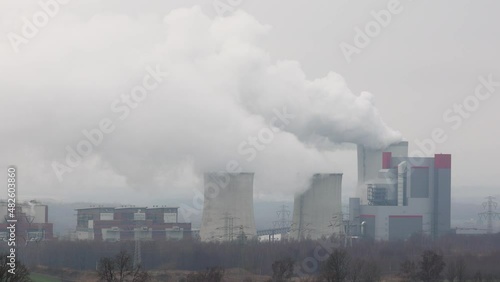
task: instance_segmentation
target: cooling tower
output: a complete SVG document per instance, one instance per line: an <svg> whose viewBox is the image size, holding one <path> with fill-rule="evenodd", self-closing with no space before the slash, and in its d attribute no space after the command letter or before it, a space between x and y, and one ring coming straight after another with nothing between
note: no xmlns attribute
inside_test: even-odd
<svg viewBox="0 0 500 282"><path fill-rule="evenodd" d="M256 231L253 207L253 173L205 173L204 178L204 205L202 219L202 224L200 230L200 237L202 241L228 241L249 239L256 235Z"/></svg>
<svg viewBox="0 0 500 282"><path fill-rule="evenodd" d="M342 227L341 189L342 181L342 174L315 174L312 178L310 186L305 192L296 195L294 203L293 224L291 230L291 237L297 239L309 238L314 240L330 236L334 233L338 234Z"/></svg>

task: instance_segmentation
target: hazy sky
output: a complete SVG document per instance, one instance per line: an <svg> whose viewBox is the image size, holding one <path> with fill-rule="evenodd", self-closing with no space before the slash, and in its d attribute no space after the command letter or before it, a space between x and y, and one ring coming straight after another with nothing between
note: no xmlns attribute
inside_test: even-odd
<svg viewBox="0 0 500 282"><path fill-rule="evenodd" d="M452 183L455 197L498 195L497 170L499 128L500 84L500 39L497 35L499 2L495 1L318 1L225 1L126 1L122 0L62 1L66 4L42 0L51 15L44 18L43 9L36 1L19 0L0 3L0 126L0 163L3 168L13 163L19 168L20 197L50 198L75 201L79 200L160 203L172 197L189 197L202 186L201 173L205 170L223 170L238 163L244 171L256 171L255 193L258 199L288 199L304 185L306 177L315 172L344 172L344 195L353 194L356 177L355 147L341 142L350 141L379 147L402 138L410 142L410 151L422 150L416 143L434 137L438 141L429 153L451 153L453 157ZM87 156L67 162L68 150L76 150L79 143L91 141L82 131L96 138ZM266 141L251 149L251 139L260 135ZM127 100L133 91L140 102ZM102 138L91 133L101 126ZM58 164L59 180L53 164Z"/></svg>

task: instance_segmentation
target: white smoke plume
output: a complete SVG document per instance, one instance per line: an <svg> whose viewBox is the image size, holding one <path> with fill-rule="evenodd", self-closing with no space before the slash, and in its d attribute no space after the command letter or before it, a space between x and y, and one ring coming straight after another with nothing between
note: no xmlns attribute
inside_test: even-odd
<svg viewBox="0 0 500 282"><path fill-rule="evenodd" d="M256 195L291 194L304 186L303 178L317 172L336 172L343 168L335 160L335 150L344 142L363 144L370 147L383 147L400 140L402 136L384 123L373 103L373 95L366 93L352 94L341 75L331 72L321 78L309 80L297 61L276 61L258 44L261 38L272 35L272 29L245 12L239 11L225 18L210 18L198 7L171 10L163 19L151 17L132 18L124 15L100 14L86 20L66 14L57 18L18 54L13 56L8 43L0 44L0 101L0 118L14 121L1 123L3 163L15 163L24 169L26 189L34 194L40 188L75 197L96 189L130 187L174 194L191 193L191 188L200 188L202 172L225 169L228 162L234 160L246 171L256 172ZM72 148L85 137L81 131L96 128L103 117L115 121L116 130L105 135L102 144L96 146L90 156L85 157L82 165L65 174L63 183L59 183L52 168L53 161L64 163L68 145ZM112 103L141 83L147 66L153 68L157 66L169 76L122 121L118 111L112 109ZM273 133L272 141L257 148L242 144L269 126L278 111L294 116L288 124L283 124L282 131Z"/></svg>

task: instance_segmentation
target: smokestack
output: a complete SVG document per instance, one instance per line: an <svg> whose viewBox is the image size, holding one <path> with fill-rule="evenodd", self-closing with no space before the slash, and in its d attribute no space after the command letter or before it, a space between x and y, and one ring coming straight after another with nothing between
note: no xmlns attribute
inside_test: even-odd
<svg viewBox="0 0 500 282"><path fill-rule="evenodd" d="M434 157L435 176L434 199L433 207L434 207L434 231L435 236L441 236L450 232L451 226L450 227L451 217L451 154L436 154Z"/></svg>

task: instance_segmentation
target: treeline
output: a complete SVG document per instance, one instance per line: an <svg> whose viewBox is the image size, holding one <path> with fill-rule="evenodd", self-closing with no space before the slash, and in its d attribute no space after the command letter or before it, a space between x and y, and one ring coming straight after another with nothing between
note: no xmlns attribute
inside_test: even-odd
<svg viewBox="0 0 500 282"><path fill-rule="evenodd" d="M154 242L141 242L142 267L146 270L179 270L198 271L213 267L219 267L223 269L242 268L256 274L273 276L273 263L276 272L276 262L286 259L293 261L295 275L316 275L320 273L321 267L328 255L343 247L345 241L333 239L318 241L306 241L264 242L248 241L244 243L233 242L229 243L204 243L192 240ZM435 240L420 236L415 236L406 241L392 242L376 242L364 240L353 241L352 246L344 248L352 262L361 262L384 277L391 276L396 277L400 274L402 262L408 261L417 264L425 251L431 250L442 257L444 265L441 276L452 275L459 270L470 280L476 277L500 278L500 233L490 235L451 235ZM134 242L53 241L29 243L25 246L19 246L17 250L19 257L28 267L41 266L57 269L66 268L78 270L95 270L101 258L114 256L122 251L134 254L135 246ZM1 245L0 251L7 252L7 245Z"/></svg>

